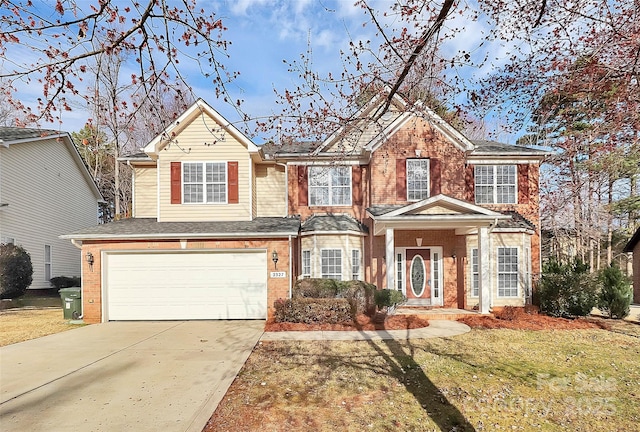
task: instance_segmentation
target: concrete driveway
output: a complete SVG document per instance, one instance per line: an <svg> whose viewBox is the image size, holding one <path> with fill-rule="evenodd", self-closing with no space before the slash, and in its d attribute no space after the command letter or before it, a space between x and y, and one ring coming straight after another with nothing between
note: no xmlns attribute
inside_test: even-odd
<svg viewBox="0 0 640 432"><path fill-rule="evenodd" d="M201 431L262 334L264 321L172 321L168 322L114 322L88 326L49 336L0 348L0 431L114 431L118 430L153 431Z"/></svg>

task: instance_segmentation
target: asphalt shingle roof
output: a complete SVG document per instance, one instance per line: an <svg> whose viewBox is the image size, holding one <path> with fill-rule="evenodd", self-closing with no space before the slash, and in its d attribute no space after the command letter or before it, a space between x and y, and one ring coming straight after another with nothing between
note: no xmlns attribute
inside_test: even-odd
<svg viewBox="0 0 640 432"><path fill-rule="evenodd" d="M476 148L472 152L473 155L500 155L509 154L532 155L546 155L545 151L540 150L528 147L521 146L502 143L494 141L482 140L472 140L472 142Z"/></svg>
<svg viewBox="0 0 640 432"><path fill-rule="evenodd" d="M329 214L325 215L316 215L312 216L304 222L302 223L301 232L340 231L352 231L364 233L368 232L367 227L355 219L348 215L344 214Z"/></svg>
<svg viewBox="0 0 640 432"><path fill-rule="evenodd" d="M365 209L373 216L379 216L383 215L400 208L404 207L406 205L381 205L377 206L373 206L369 208Z"/></svg>
<svg viewBox="0 0 640 432"><path fill-rule="evenodd" d="M33 139L51 135L58 135L65 132L48 129L27 128L11 127L0 127L0 141L14 141L26 139Z"/></svg>
<svg viewBox="0 0 640 432"><path fill-rule="evenodd" d="M309 154L316 150L321 143L322 142L309 142L302 141L300 142L285 142L281 144L276 144L272 142L267 143L261 146L260 147L264 154L272 157L283 154Z"/></svg>
<svg viewBox="0 0 640 432"><path fill-rule="evenodd" d="M503 211L502 214L506 215L511 216L511 219L503 220L498 221L496 228L509 228L524 229L535 230L535 225L532 223L519 213L515 211Z"/></svg>
<svg viewBox="0 0 640 432"><path fill-rule="evenodd" d="M250 237L297 234L300 227L300 220L295 217L282 218L278 217L255 218L251 221L186 222L157 222L155 218L137 218L125 219L84 229L62 236L66 238L84 239L101 238L143 238L147 237L158 238L165 236L169 238L185 237L189 238L196 237L200 238L230 237L236 235Z"/></svg>

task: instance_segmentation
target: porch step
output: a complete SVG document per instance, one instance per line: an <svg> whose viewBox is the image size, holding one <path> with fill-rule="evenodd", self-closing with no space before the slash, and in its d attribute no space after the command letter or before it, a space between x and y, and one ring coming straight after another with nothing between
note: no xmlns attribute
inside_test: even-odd
<svg viewBox="0 0 640 432"><path fill-rule="evenodd" d="M432 305L430 299L419 299L411 298L413 299L408 299L403 305L403 306L416 307L429 307Z"/></svg>
<svg viewBox="0 0 640 432"><path fill-rule="evenodd" d="M457 320L469 316L478 315L480 312L469 310L444 308L427 306L409 306L405 304L396 309L396 314L411 315L415 315L427 320Z"/></svg>

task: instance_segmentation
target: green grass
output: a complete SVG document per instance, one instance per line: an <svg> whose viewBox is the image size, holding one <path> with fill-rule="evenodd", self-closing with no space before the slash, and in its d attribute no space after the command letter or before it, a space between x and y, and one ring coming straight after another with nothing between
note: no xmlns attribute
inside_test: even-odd
<svg viewBox="0 0 640 432"><path fill-rule="evenodd" d="M467 334L453 338L405 341L345 342L264 342L256 348L209 423L206 431L325 431L400 430L404 431L541 430L604 431L635 430L640 422L640 341L637 337L601 330L558 331L474 330Z"/></svg>

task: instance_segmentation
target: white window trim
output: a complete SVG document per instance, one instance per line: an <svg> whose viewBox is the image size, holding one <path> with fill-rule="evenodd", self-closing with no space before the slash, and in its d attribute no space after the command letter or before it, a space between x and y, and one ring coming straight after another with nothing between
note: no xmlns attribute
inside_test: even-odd
<svg viewBox="0 0 640 432"><path fill-rule="evenodd" d="M361 280L361 265L362 261L361 254L362 256L360 249L351 249L351 279L354 280ZM354 253L357 253L357 263L354 263ZM354 267L357 267L357 272L354 272Z"/></svg>
<svg viewBox="0 0 640 432"><path fill-rule="evenodd" d="M343 258L342 249L338 248L324 248L320 249L320 258L319 262L320 266L320 278L325 278L324 276L323 265L323 252L328 251L338 251L340 255L340 269L339 278L334 280L341 281L343 280ZM326 278L329 279L334 279L332 278Z"/></svg>
<svg viewBox="0 0 640 432"><path fill-rule="evenodd" d="M183 161L181 167L181 200L183 205L223 205L228 204L229 194L228 162L229 161L212 160L214 161ZM210 164L221 164L224 166L225 178L225 198L224 202L206 202L206 188L207 184L206 179L206 164ZM185 164L203 164L203 179L202 183L203 189L203 202L185 202L185 197L184 188L185 184L184 179L184 168ZM218 183L210 183L213 184L220 184Z"/></svg>
<svg viewBox="0 0 640 432"><path fill-rule="evenodd" d="M351 165L338 165L334 166L324 165L309 166L307 174L307 202L310 207L348 207L352 206L353 198L353 182ZM348 203L344 204L335 204L331 202L332 193L331 176L329 173L329 185L327 186L329 189L329 199L330 203L326 204L313 204L311 198L311 188L320 186L311 186L311 173L314 168L324 169L331 170L337 167L349 167L349 169L347 170L349 178L349 192L348 196L349 198Z"/></svg>
<svg viewBox="0 0 640 432"><path fill-rule="evenodd" d="M303 250L302 249L301 258L301 276L304 278L311 278L312 269L311 250L307 249ZM304 257L305 253L308 253L308 273L305 273L305 267L304 263L305 261Z"/></svg>
<svg viewBox="0 0 640 432"><path fill-rule="evenodd" d="M405 162L405 171L406 195L407 201L412 202L417 202L427 198L431 196L430 185L431 181L430 164L430 159L409 158ZM422 198L409 198L409 163L413 161L425 161L427 166L426 165L427 177L427 196Z"/></svg>
<svg viewBox="0 0 640 432"><path fill-rule="evenodd" d="M522 291L520 285L521 259L521 255L519 247L515 246L501 246L496 249L496 294L497 298L510 299L514 299L522 297ZM499 253L500 249L515 249L516 251L517 264L516 277L516 295L500 295L500 286L499 288L500 274L501 274L500 270ZM502 274L515 274L512 272L502 272Z"/></svg>
<svg viewBox="0 0 640 432"><path fill-rule="evenodd" d="M475 204L480 205L513 205L518 204L518 197L519 193L518 186L518 169L516 164L494 164L490 165L474 165L474 198ZM497 177L497 166L513 166L515 171L514 177L515 179L514 202L510 203L497 203L497 192L498 188ZM477 193L476 193L478 185L476 171L478 167L491 167L493 171L492 198L492 202L486 203L479 203L477 199ZM490 186L487 184L483 184L479 186Z"/></svg>

